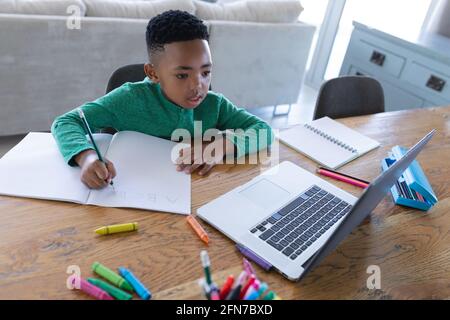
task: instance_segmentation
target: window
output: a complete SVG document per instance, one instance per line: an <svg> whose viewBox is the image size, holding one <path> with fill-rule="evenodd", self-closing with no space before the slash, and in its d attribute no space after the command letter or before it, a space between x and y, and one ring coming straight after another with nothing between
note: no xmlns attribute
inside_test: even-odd
<svg viewBox="0 0 450 320"><path fill-rule="evenodd" d="M357 21L379 30L396 35L405 39L415 39L419 37L425 19L432 0L394 0L378 0L374 1L370 0L347 0L340 21L337 34L334 43L324 78L327 79L333 78L338 76L343 61L353 28L352 22Z"/></svg>
<svg viewBox="0 0 450 320"><path fill-rule="evenodd" d="M325 79L329 79L338 76L353 28L352 22L356 21L381 30L408 39L419 36L423 26L429 22L430 14L439 0L353 0L301 0L305 10L300 16L300 21L311 22L321 28L316 33L311 54L306 77L306 83L314 88L319 88ZM315 14L307 11L316 10ZM323 21L318 20L323 16Z"/></svg>
<svg viewBox="0 0 450 320"><path fill-rule="evenodd" d="M329 0L302 0L301 3L304 9L302 13L301 13L299 17L299 21L316 26L316 31L313 38L310 53L314 52L317 43L317 39L319 34L319 31L322 25ZM312 54L310 54L306 67L308 69L311 62Z"/></svg>

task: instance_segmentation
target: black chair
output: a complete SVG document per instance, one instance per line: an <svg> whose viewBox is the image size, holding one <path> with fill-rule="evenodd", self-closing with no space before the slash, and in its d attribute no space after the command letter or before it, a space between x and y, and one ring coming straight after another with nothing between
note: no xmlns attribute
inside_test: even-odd
<svg viewBox="0 0 450 320"><path fill-rule="evenodd" d="M384 93L381 84L374 78L362 76L343 76L326 81L321 87L318 96L313 117L313 120L327 116L333 119L372 114L385 111L384 100Z"/></svg>
<svg viewBox="0 0 450 320"><path fill-rule="evenodd" d="M129 65L122 67L118 69L112 74L110 78L107 86L106 93L108 93L113 90L119 87L127 82L138 82L143 80L146 76L144 69L144 64L132 64L134 65ZM208 90L212 90L210 85Z"/></svg>
<svg viewBox="0 0 450 320"><path fill-rule="evenodd" d="M108 82L106 92L107 93L119 87L127 82L138 82L143 80L146 76L144 69L144 64L132 64L134 65L129 65L121 67L113 72ZM107 127L109 128L104 128L99 131L102 133L114 134L118 131L113 128Z"/></svg>
<svg viewBox="0 0 450 320"><path fill-rule="evenodd" d="M120 68L115 71L111 76L108 82L106 93L108 93L113 90L119 87L127 82L138 82L143 80L146 76L144 69L144 64L131 64L133 65L128 65Z"/></svg>

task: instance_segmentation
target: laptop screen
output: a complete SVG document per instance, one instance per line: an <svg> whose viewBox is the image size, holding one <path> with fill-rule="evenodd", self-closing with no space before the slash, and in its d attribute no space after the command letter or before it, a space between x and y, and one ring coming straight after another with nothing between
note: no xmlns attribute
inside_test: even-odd
<svg viewBox="0 0 450 320"><path fill-rule="evenodd" d="M340 242L346 238L348 234L362 222L375 208L381 201L395 183L432 137L436 130L432 130L406 153L401 159L397 161L373 181L354 205L350 213L344 219L334 232L321 248L303 265L304 271L301 276L302 278L311 270L316 266L332 251L337 247Z"/></svg>

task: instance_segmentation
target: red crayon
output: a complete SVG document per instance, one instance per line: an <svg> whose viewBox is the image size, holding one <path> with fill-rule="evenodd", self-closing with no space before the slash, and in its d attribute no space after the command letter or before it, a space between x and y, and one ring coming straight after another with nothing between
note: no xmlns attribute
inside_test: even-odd
<svg viewBox="0 0 450 320"><path fill-rule="evenodd" d="M222 300L226 298L230 291L234 283L234 277L233 275L229 275L223 286L220 291L220 299Z"/></svg>
<svg viewBox="0 0 450 320"><path fill-rule="evenodd" d="M241 291L240 294L239 299L242 300L247 292L250 286L255 282L256 278L254 274L252 274L249 279L245 286L244 287Z"/></svg>

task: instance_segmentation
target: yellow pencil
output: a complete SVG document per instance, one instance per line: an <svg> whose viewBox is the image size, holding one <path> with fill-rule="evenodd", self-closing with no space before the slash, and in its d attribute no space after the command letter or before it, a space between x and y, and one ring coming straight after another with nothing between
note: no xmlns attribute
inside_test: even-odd
<svg viewBox="0 0 450 320"><path fill-rule="evenodd" d="M139 228L137 222L133 222L135 223L129 223L113 225L105 226L99 228L95 230L96 233L100 235L105 235L123 232L135 231Z"/></svg>

